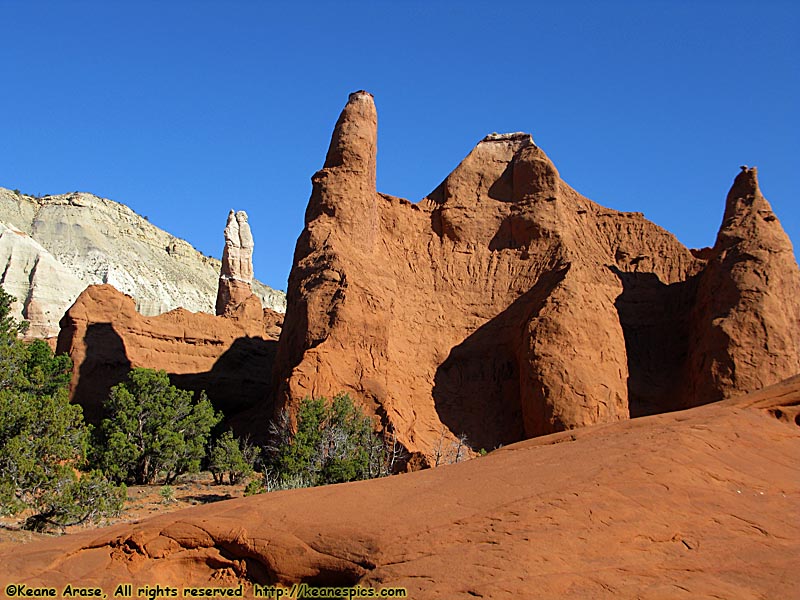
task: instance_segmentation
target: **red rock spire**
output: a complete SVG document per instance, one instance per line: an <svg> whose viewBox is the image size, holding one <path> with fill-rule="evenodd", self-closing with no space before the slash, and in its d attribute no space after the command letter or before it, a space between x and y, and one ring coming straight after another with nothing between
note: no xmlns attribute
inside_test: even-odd
<svg viewBox="0 0 800 600"><path fill-rule="evenodd" d="M377 113L372 94L365 91L358 91L351 94L345 107L342 111L336 124L324 165L325 169L341 168L361 176L375 190L377 141Z"/></svg>

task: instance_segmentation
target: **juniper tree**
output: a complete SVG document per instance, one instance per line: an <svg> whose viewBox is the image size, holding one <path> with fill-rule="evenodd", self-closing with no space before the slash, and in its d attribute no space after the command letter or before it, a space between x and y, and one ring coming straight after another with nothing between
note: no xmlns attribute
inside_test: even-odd
<svg viewBox="0 0 800 600"><path fill-rule="evenodd" d="M26 510L34 512L24 522L25 527L39 530L76 524L118 513L124 502L126 488L111 485L100 471L84 472L89 441L89 431L83 420L82 407L70 403L67 390L72 363L67 356L55 357L46 342L37 341L27 344L17 337L26 328L9 315L13 298L0 289L0 514L13 515Z"/></svg>
<svg viewBox="0 0 800 600"><path fill-rule="evenodd" d="M113 387L104 406L105 417L100 426L99 445L99 462L108 474L119 481L140 484L150 484L162 477L164 484L171 484L180 474L199 471L212 428L221 420L203 392L195 402L193 392L171 386L167 372L137 367L129 373L128 380Z"/></svg>

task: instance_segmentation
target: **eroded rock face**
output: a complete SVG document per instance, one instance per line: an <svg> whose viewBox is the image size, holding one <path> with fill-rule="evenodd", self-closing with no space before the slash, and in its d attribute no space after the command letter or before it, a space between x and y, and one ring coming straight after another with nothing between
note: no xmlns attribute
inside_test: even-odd
<svg viewBox="0 0 800 600"><path fill-rule="evenodd" d="M27 320L30 324L25 336L32 338L50 338L54 336L54 325L63 315L65 307L74 301L85 287L85 283L77 277L36 241L25 233L12 226L0 222L0 286L16 299L11 308L11 315L18 320Z"/></svg>
<svg viewBox="0 0 800 600"><path fill-rule="evenodd" d="M166 586L244 587L244 597L255 597L253 586L305 584L320 586L407 587L408 598L559 598L592 599L647 598L796 598L797 558L800 554L800 523L795 517L800 486L800 415L800 379L796 379L750 396L683 411L525 441L462 464L365 482L265 494L210 504L100 530L82 532L0 550L0 585L54 586L61 590L64 585L101 586L110 597L120 582Z"/></svg>
<svg viewBox="0 0 800 600"><path fill-rule="evenodd" d="M624 213L601 207L566 185L549 159L526 133L488 135L428 197L416 204L375 191L377 115L371 94L353 93L336 124L324 168L314 175L305 228L298 240L287 294L288 308L275 367L278 406L292 406L305 396L328 396L346 390L395 431L407 449L429 460L443 439L465 433L475 448L490 448L532 436L678 408L683 404L681 383L690 371L698 389L712 387L717 397L775 382L798 371L797 270L788 239L774 218L760 195L732 192L758 208L730 208L714 253L694 255L669 233L635 213ZM759 344L771 351L738 350L723 341L708 342L706 329L720 328L720 316L744 346L755 340L748 329L759 320L776 324ZM728 314L717 314L729 300L717 299L714 280L722 278L738 291L750 285L754 293ZM704 362L719 354L718 363L749 362L753 377L709 377ZM709 400L708 388L689 396L692 405ZM751 249L759 249L757 265L747 258Z"/></svg>
<svg viewBox="0 0 800 600"><path fill-rule="evenodd" d="M147 315L155 315L179 307L192 311L214 312L221 262L202 254L185 241L175 237L153 225L125 205L89 194L79 192L38 198L0 188L0 221L25 233L46 249L71 277L83 283L82 290L86 285L108 283L134 297L139 311ZM58 288L39 286L30 297L50 314L44 326L48 335L58 335L58 321L77 296L68 294L69 289L64 290L60 305L49 305L63 291ZM285 295L253 280L253 292L261 298L263 305L282 312L285 307ZM16 295L21 299L30 295L21 291Z"/></svg>
<svg viewBox="0 0 800 600"><path fill-rule="evenodd" d="M181 308L151 318L137 313L133 299L107 284L87 287L62 319L57 351L69 354L74 364L71 385L72 400L83 406L88 421L97 422L100 417L102 404L112 386L125 379L130 369L140 367L167 370L174 384L185 389L206 390L215 407L233 419L249 410L263 411L263 398L269 391L269 375L283 315L262 307L258 298L252 295L223 317L204 313L194 313ZM257 426L262 427L268 415Z"/></svg>
<svg viewBox="0 0 800 600"><path fill-rule="evenodd" d="M253 268L252 259L254 243L248 222L247 214L243 211L235 212L231 209L224 232L225 244L223 252L216 303L216 315L224 315L233 310L252 295Z"/></svg>

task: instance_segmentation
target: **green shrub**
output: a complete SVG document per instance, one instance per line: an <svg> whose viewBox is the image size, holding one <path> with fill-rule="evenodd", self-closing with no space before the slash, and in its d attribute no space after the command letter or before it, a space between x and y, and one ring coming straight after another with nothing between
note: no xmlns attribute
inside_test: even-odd
<svg viewBox="0 0 800 600"><path fill-rule="evenodd" d="M34 511L24 523L23 527L39 530L76 524L119 513L125 500L125 488L111 485L99 470L81 474L80 469L84 468L89 444L89 431L84 423L81 406L70 404L67 390L72 362L65 356L55 357L47 344L39 340L27 345L18 339L18 334L26 328L8 315L13 298L0 289L0 514L13 515L25 510Z"/></svg>
<svg viewBox="0 0 800 600"><path fill-rule="evenodd" d="M174 488L169 485L164 485L160 490L160 495L162 498L162 504L168 504L175 502L175 495Z"/></svg>
<svg viewBox="0 0 800 600"><path fill-rule="evenodd" d="M211 450L209 457L209 468L217 484L222 484L226 474L231 485L237 484L254 473L254 464L260 453L260 449L252 445L247 438L242 440L234 437L231 431L226 431L217 440Z"/></svg>
<svg viewBox="0 0 800 600"><path fill-rule="evenodd" d="M249 481L245 488L244 493L245 496L257 495L265 492L266 490L264 483L261 479L254 479Z"/></svg>
<svg viewBox="0 0 800 600"><path fill-rule="evenodd" d="M198 401L193 401L193 393L172 386L165 371L137 368L129 372L128 381L113 387L104 406L106 416L101 423L98 447L98 460L106 472L117 480L139 484L150 484L160 477L165 484L171 484L181 474L199 471L211 430L222 418L214 412L210 402L202 392Z"/></svg>
<svg viewBox="0 0 800 600"><path fill-rule="evenodd" d="M271 424L270 431L273 442L268 448L265 473L265 484L268 490L321 485L373 478L389 474L389 464L386 443L373 432L371 420L353 402L349 395L343 393L336 395L330 403L323 398L314 399L306 398L299 405L296 417L296 428L292 428L288 413L282 413L278 421Z"/></svg>

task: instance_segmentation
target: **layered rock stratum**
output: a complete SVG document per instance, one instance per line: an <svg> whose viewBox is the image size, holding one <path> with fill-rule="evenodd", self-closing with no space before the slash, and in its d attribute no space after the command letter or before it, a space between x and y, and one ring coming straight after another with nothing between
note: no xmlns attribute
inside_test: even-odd
<svg viewBox="0 0 800 600"><path fill-rule="evenodd" d="M31 320L45 336L58 335L58 320L87 285L108 283L135 298L138 311L151 316L181 307L194 312L214 312L221 264L219 260L205 256L188 243L160 229L124 205L86 193L80 193L35 197L0 188L0 221L32 238L52 256L71 275L69 283L79 280L82 284L77 292L74 285L67 284L61 289L61 278L46 278L39 274L36 286L25 289L23 276L32 274L30 270L7 284L15 286L20 312L14 316ZM285 309L285 295L253 280L253 292L261 298L263 305L281 312ZM15 257L5 245L0 258L4 271L29 259ZM5 287L7 278L3 277L0 282Z"/></svg>
<svg viewBox="0 0 800 600"><path fill-rule="evenodd" d="M211 504L141 521L0 550L0 585L54 586L60 592L66 584L103 587L109 598L119 583L179 588L191 586L222 588L245 584L245 597L253 597L253 585L306 583L319 586L405 587L411 599L526 598L756 599L796 597L800 549L800 525L795 517L800 495L800 378L756 393L688 410L559 433L512 445L470 462L372 481L276 493Z"/></svg>
<svg viewBox="0 0 800 600"><path fill-rule="evenodd" d="M65 299L76 298L85 287L85 283L29 235L10 225L0 223L0 263L3 267L0 283L4 291L13 296L15 300L11 307L11 314L20 319L24 318L30 323L26 335L33 338L49 338L53 336L55 323L63 316Z"/></svg>
<svg viewBox="0 0 800 600"><path fill-rule="evenodd" d="M418 203L376 192L377 112L370 93L353 93L336 124L324 166L312 177L313 188L289 281L287 314L275 364L276 408L293 407L305 396L330 396L346 390L396 434L409 452L428 463L443 441L465 433L474 448L489 448L557 431L693 406L772 384L800 371L800 276L789 239L759 189L755 169L745 168L736 178L727 199L723 224L713 249L692 252L669 233L638 214L606 209L578 193L562 180L555 166L527 133L487 135L430 195Z"/></svg>
<svg viewBox="0 0 800 600"><path fill-rule="evenodd" d="M258 422L263 433L269 415L264 412L264 397L270 392L270 375L283 315L261 305L257 296L251 295L236 307L228 310L223 317L179 308L160 315L147 317L137 312L134 300L108 284L87 287L63 317L56 352L68 354L74 363L70 392L73 401L82 405L87 420L97 423L102 415L102 405L112 387L125 379L132 368L141 367L167 371L174 384L183 389L205 390L214 405L237 425L236 418L251 411L262 416ZM253 431L251 424L243 430Z"/></svg>

